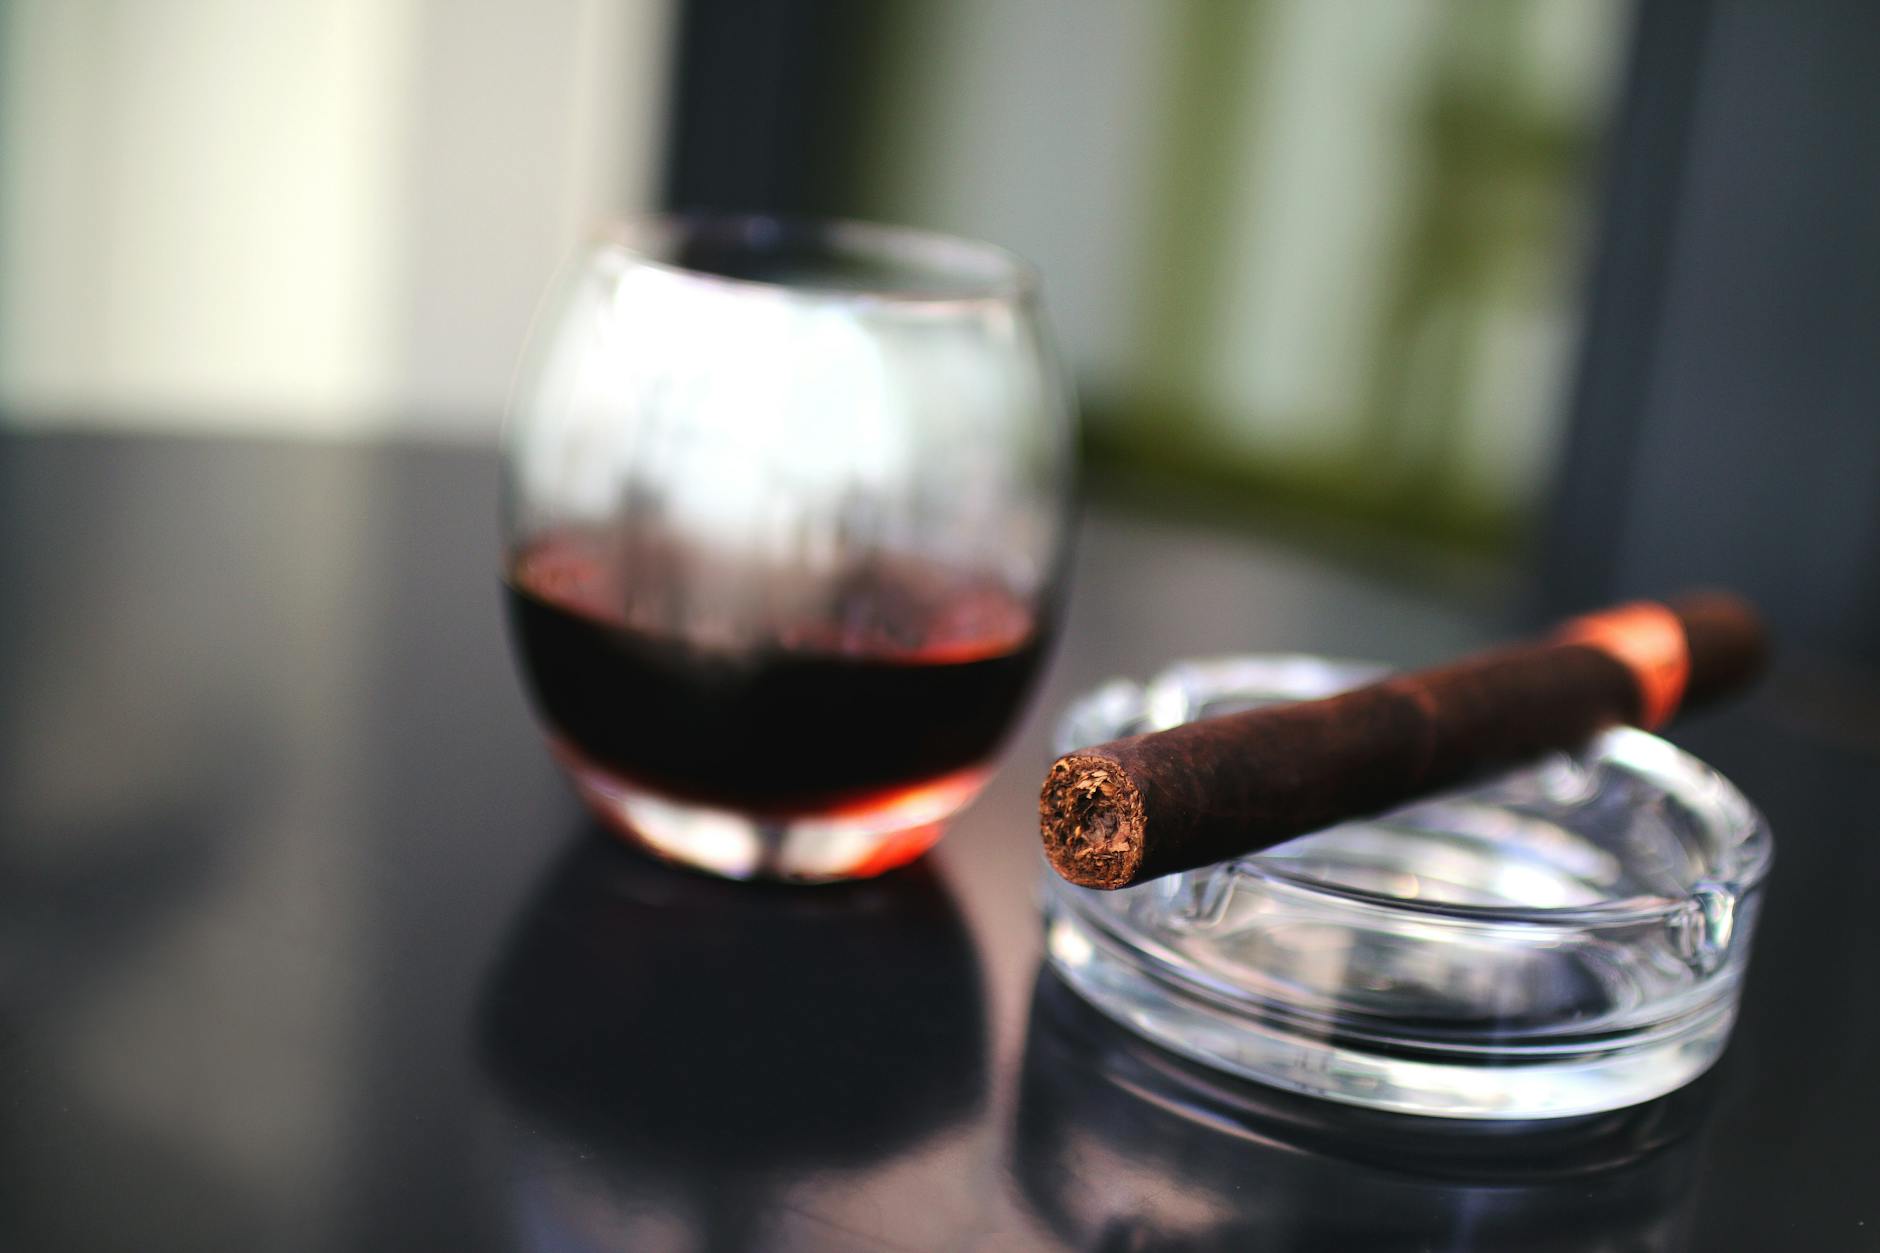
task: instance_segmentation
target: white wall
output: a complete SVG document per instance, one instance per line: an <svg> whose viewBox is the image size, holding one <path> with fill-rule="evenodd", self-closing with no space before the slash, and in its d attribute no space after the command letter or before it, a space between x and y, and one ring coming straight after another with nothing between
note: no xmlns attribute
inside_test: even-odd
<svg viewBox="0 0 1880 1253"><path fill-rule="evenodd" d="M648 205L655 190L671 0L14 0L0 17L0 410L24 423L270 431L318 436L418 433L476 438L493 433L513 361L538 296L558 260L595 218Z"/></svg>

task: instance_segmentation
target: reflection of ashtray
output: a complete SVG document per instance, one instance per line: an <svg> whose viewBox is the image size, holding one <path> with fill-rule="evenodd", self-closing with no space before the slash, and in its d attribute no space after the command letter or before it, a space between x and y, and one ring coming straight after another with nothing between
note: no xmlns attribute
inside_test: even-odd
<svg viewBox="0 0 1880 1253"><path fill-rule="evenodd" d="M514 1138L517 1156L538 1163L554 1142L571 1145L575 1181L533 1169L516 1170L530 1227L581 1227L576 1205L542 1198L568 1188L611 1229L637 1229L627 1218L656 1212L699 1229L697 1247L712 1247L772 1204L792 1179L901 1153L978 1108L984 1086L985 1026L978 966L965 925L942 882L924 865L813 891L771 884L737 884L665 867L590 831L569 851L519 919L483 994L478 1029L482 1059L526 1135Z"/></svg>
<svg viewBox="0 0 1880 1253"><path fill-rule="evenodd" d="M1403 1248L1564 1250L1682 1248L1698 1137L1691 1134L1708 1104L1701 1086L1619 1112L1527 1123L1431 1120L1315 1100L1233 1078L1148 1045L1091 1010L1047 970L1035 990L1021 1080L1013 1167L1028 1201L1062 1239L1078 1248Z"/></svg>
<svg viewBox="0 0 1880 1253"><path fill-rule="evenodd" d="M1619 728L1587 745L1379 817L1342 824L1259 854L1112 893L1086 891L1050 876L1046 894L1049 959L1069 984L1102 1011L1168 1048L1245 1077L1352 1104L1449 1118L1526 1119L1579 1115L1641 1103L1686 1083L1716 1060L1730 1032L1772 842L1764 822L1733 786L1699 762L1646 732ZM1059 730L1062 750L1264 703L1325 696L1377 677L1377 669L1307 657L1248 657L1175 666L1145 686L1114 682L1073 705Z"/></svg>

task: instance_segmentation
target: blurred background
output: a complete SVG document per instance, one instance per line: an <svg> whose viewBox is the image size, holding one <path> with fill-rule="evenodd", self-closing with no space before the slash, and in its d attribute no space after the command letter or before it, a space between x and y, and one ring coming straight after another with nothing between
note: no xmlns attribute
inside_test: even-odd
<svg viewBox="0 0 1880 1253"><path fill-rule="evenodd" d="M1836 656L1880 663L1880 168L1871 134L1880 10L1848 0L1794 6L1582 0L240 0L0 0L0 414L18 426L491 442L535 300L575 241L606 216L670 205L835 214L930 226L999 241L1039 262L1084 402L1093 491L1141 510L1192 513L1277 531L1412 579L1459 577L1552 608L1697 581L1734 581L1769 602L1791 634Z"/></svg>
<svg viewBox="0 0 1880 1253"><path fill-rule="evenodd" d="M1862 808L1880 773L1880 3L1833 0L0 0L0 1101L0 1244L37 1250L490 1247L567 1214L705 1232L714 1219L777 1222L805 1249L912 1214L1030 1230L1051 1208L999 1184L1013 1134L1050 1145L1051 1108L1013 1090L1034 1037L1035 886L1008 824L1033 806L1047 723L1077 686L1207 651L1286 647L1427 662L1548 615L1707 581L1742 587L1775 619L1784 671L1743 708L1676 732L1766 806L1784 842L1735 1071L1702 1154L1615 1187L1575 1171L1561 1188L1427 1186L1393 1167L1374 1206L1359 1171L1316 1167L1288 1141L1189 1142L1101 1201L1196 1215L1245 1207L1220 1166L1314 1186L1465 1244L1521 1211L1634 1230L1693 1223L1697 1248L1845 1247L1797 1231L1872 1234L1871 1002L1838 974L1872 966L1874 850ZM773 946L747 928L674 929L655 893L632 897L545 760L499 652L494 440L520 344L557 264L598 220L664 206L845 214L970 233L1037 260L1083 398L1091 524L1082 570L1113 557L1129 579L1083 578L1079 646L1035 707L1025 746L927 868L885 885L907 929L847 947L827 924ZM688 1195L670 1183L727 1105L658 1099L645 1125L595 1121L657 1086L660 1041L709 1069L714 1014L646 1035L628 1008L685 1004L708 958L730 999L775 989L725 956L743 945L787 963L825 945L859 986L910 998L909 944L961 995L876 1024L833 976L805 1009L851 1139L752 1137ZM952 1061L890 1074L824 1042L903 1038L911 1023ZM1130 1137L1177 1107L1160 1099L1093 1131ZM791 905L750 900L745 922L768 927ZM1296 1223L1312 1187L1261 1212ZM884 1146L881 1169L855 1167L846 1145ZM569 994L612 978L642 1000ZM1076 1150L1097 1171L1112 1160L1097 1134ZM556 1049L606 1044L567 1068Z"/></svg>

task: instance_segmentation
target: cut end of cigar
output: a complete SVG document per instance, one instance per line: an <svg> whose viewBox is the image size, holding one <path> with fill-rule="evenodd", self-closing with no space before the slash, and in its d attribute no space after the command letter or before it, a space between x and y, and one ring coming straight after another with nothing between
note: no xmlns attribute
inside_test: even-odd
<svg viewBox="0 0 1880 1253"><path fill-rule="evenodd" d="M1730 693L1750 683L1766 669L1771 649L1767 625L1753 604L1733 593L1712 588L1682 594L1665 602L1678 617L1685 634L1689 667L1685 704L1696 704Z"/></svg>
<svg viewBox="0 0 1880 1253"><path fill-rule="evenodd" d="M1137 788L1118 763L1105 757L1075 754L1058 759L1049 772L1040 797L1041 834L1048 861L1063 878L1082 887L1116 889L1131 883L1143 859L1144 808Z"/></svg>

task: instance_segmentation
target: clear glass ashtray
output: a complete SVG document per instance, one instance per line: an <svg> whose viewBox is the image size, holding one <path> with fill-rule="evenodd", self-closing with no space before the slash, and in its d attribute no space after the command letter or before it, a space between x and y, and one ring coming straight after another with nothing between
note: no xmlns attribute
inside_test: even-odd
<svg viewBox="0 0 1880 1253"><path fill-rule="evenodd" d="M1659 738L1626 727L1604 733L1577 753L1553 755L1379 817L1342 824L1253 855L1111 893L1074 887L1046 871L1047 959L1070 986L1105 1014L1171 1051L1249 1079L1356 1105L1438 1117L1525 1120L1588 1114L1630 1106L1672 1091L1704 1072L1723 1050L1733 1021L1773 842L1763 817L1718 773ZM1383 667L1304 656L1248 656L1176 664L1146 684L1115 680L1072 704L1058 728L1059 752L1261 704L1327 696L1382 676Z"/></svg>

